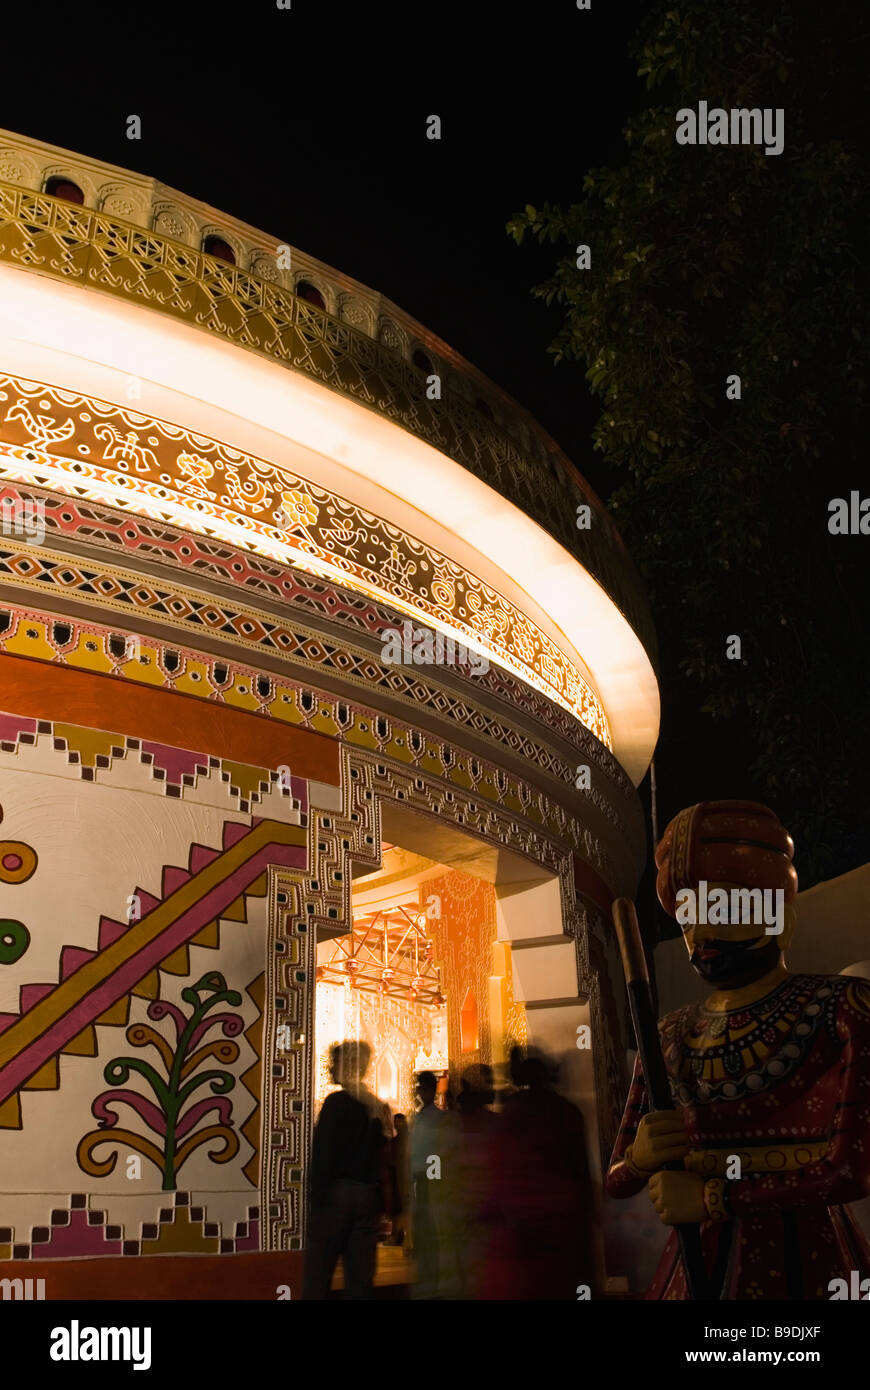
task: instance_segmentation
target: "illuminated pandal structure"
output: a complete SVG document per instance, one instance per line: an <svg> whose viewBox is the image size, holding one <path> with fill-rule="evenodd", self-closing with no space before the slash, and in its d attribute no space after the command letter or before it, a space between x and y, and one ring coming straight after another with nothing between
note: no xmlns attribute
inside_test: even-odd
<svg viewBox="0 0 870 1390"><path fill-rule="evenodd" d="M86 1296L92 1264L166 1253L149 1285L154 1297L175 1297L194 1253L201 1296L233 1279L226 1253L282 1253L281 1279L296 1280L306 1236L306 1186L315 1093L314 1004L317 951L327 941L394 1012L407 977L430 1016L441 990L415 930L389 927L353 942L351 885L380 872L383 840L490 886L502 960L475 959L483 1038L509 970L534 1043L564 1052L588 1024L594 1047L575 1052L574 1085L600 1165L623 1100L622 989L607 922L612 897L634 895L647 844L637 785L647 771L659 728L655 635L643 591L612 520L570 460L521 406L435 335L381 295L307 253L148 177L7 132L0 132L0 786L5 912L0 1030L0 1269L27 1273L40 1254L52 1257L53 1296ZM487 666L403 664L388 656L387 636L409 621L486 658ZM106 1084L124 1072L131 1048L150 1050L156 1100ZM219 1074L203 1111L180 1099L179 1075L195 1083L207 1051ZM133 1154L144 1166L135 1185L108 1179ZM190 1057L175 1054L212 1019L222 1023Z"/></svg>

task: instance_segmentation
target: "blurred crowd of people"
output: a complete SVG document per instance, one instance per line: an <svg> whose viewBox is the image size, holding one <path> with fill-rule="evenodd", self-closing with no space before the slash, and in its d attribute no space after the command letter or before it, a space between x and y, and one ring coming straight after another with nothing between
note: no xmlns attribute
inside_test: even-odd
<svg viewBox="0 0 870 1390"><path fill-rule="evenodd" d="M364 1085L372 1053L364 1042L346 1041L331 1049L331 1075L339 1089L325 1098L315 1130L312 1153L310 1218L306 1250L303 1298L327 1298L339 1258L343 1261L346 1298L361 1299L371 1297L379 1242L401 1247L416 1263L413 1299L576 1299L579 1285L593 1286L592 1199L584 1124L580 1110L555 1091L559 1068L542 1054L513 1051L509 1086L496 1094L492 1067L476 1064L465 1071L458 1093L439 1094L437 1077L426 1070L416 1077L417 1112L411 1117L395 1114Z"/></svg>

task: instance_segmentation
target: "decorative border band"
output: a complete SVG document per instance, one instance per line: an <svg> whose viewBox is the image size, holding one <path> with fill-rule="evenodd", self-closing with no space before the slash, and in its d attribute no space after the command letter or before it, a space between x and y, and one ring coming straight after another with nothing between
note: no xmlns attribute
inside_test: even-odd
<svg viewBox="0 0 870 1390"><path fill-rule="evenodd" d="M0 424L0 479L12 479L101 502L156 519L172 520L193 532L211 535L271 558L282 559L307 572L335 579L350 589L390 603L401 612L428 623L486 653L491 659L567 709L608 747L612 746L606 715L591 687L554 642L511 602L440 552L348 501L273 464L168 423L90 397L13 377L0 377L0 406L6 404Z"/></svg>
<svg viewBox="0 0 870 1390"><path fill-rule="evenodd" d="M567 711L495 664L470 676L461 665L452 668L450 686L437 679L433 668L383 665L363 649L368 641L381 641L385 628L401 626L402 618L396 610L282 564L207 537L196 536L164 521L151 522L92 503L9 482L0 485L0 504L40 511L48 537L76 549L71 569L66 555L27 547L26 551L0 545L0 574L42 590L73 584L82 545L91 546L131 565L143 562L151 567L143 586L143 575L106 566L100 577L75 584L79 593L109 593L127 609L177 617L178 606L170 607L172 590L160 584L161 601L147 598L146 589L154 584L153 565L168 566L190 582L208 580L230 589L229 597L215 600L238 636L244 636L250 644L270 646L269 635L278 603L288 633L295 634L295 654L351 676L364 684L413 701L415 708L427 708L439 716L465 724L547 769L553 760L537 739L530 739L515 722L517 716L532 720L540 732L574 748L582 761L595 760L624 797L632 797L633 787L612 753ZM240 632L243 606L259 600L255 623L265 626L265 635L258 639L256 626ZM95 573L100 561L87 560L87 573ZM206 601L200 590L196 596L200 606Z"/></svg>
<svg viewBox="0 0 870 1390"><path fill-rule="evenodd" d="M267 717L380 755L444 780L446 784L482 800L483 806L501 807L506 814L546 829L551 836L576 847L615 891L622 879L605 846L569 805L578 794L566 786L561 800L459 745L433 735L399 719L285 677L272 675L180 647L169 647L149 637L138 638L136 655L126 655L118 635L89 623L7 608L0 611L0 653L12 659L1 674L4 692L20 689L19 707L26 708L28 690L32 701L37 686L60 687L59 676L93 674L101 688L104 679L173 691L200 700L215 701L234 710ZM40 676L25 669L31 663L47 663ZM93 705L100 707L102 691L95 688ZM622 854L622 840L613 836ZM73 722L85 722L78 713Z"/></svg>

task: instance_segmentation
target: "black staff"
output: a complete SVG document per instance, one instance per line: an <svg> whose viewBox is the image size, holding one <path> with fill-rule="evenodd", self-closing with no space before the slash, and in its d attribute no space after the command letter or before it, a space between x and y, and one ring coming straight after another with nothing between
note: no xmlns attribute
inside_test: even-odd
<svg viewBox="0 0 870 1390"><path fill-rule="evenodd" d="M612 915L625 974L629 1004L650 1110L661 1111L674 1110L664 1059L661 1048L645 956L634 904L629 899L619 898L612 903ZM706 1298L706 1277L699 1227L693 1223L674 1226L676 1232L690 1300L699 1301ZM669 1170L681 1170L684 1164L678 1160L662 1165Z"/></svg>

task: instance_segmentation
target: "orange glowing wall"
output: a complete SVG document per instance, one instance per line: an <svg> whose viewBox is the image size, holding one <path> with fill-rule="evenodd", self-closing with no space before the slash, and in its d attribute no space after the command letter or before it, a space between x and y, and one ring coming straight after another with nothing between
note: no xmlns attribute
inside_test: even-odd
<svg viewBox="0 0 870 1390"><path fill-rule="evenodd" d="M496 1065L508 1058L512 1046L525 1042L527 1035L524 1006L513 998L510 946L497 940L496 893L493 885L455 869L438 878L427 880L421 890L421 906L429 911L436 964L440 966L447 1006L450 1083L456 1086L466 1066L477 1063Z"/></svg>

